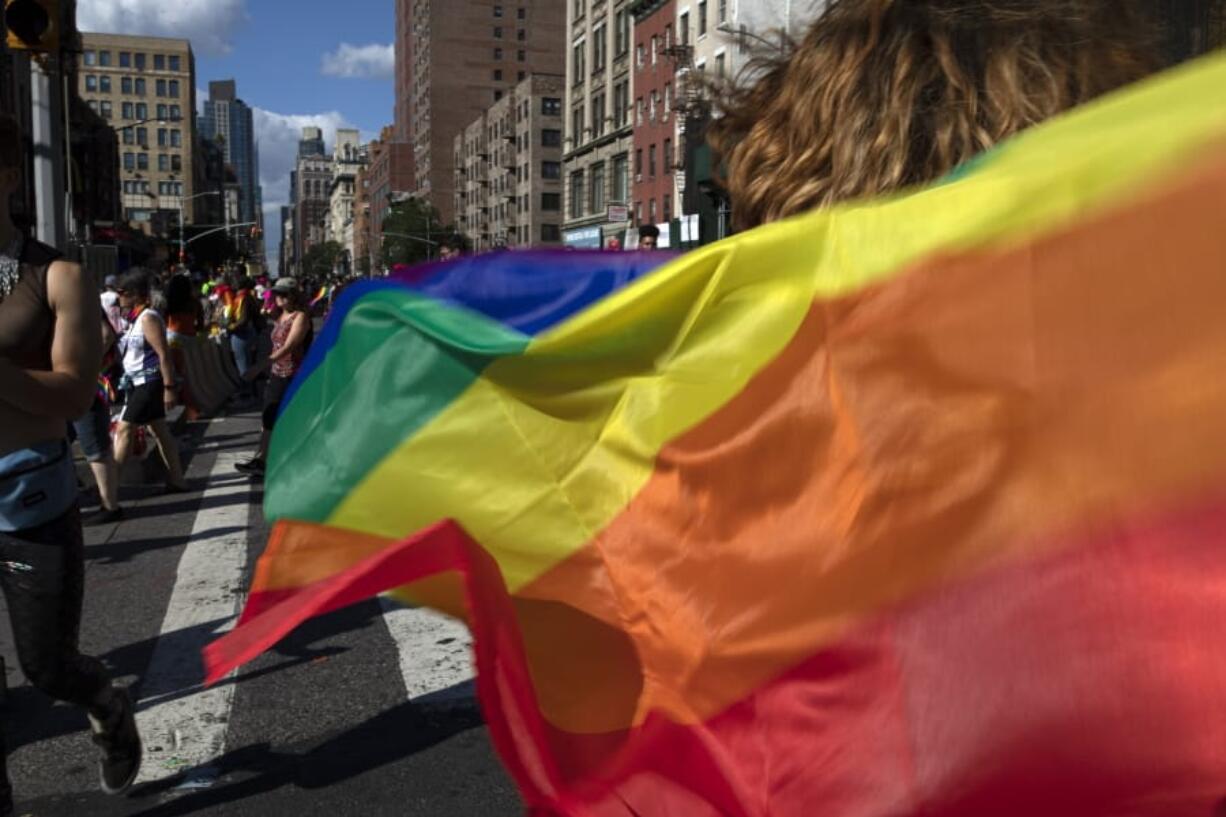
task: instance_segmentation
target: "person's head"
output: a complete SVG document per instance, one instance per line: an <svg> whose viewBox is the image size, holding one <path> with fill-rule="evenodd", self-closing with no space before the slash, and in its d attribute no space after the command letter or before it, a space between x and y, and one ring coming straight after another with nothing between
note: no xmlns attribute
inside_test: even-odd
<svg viewBox="0 0 1226 817"><path fill-rule="evenodd" d="M169 314L180 314L192 312L195 306L195 287L187 275L180 274L172 277L166 285L165 295L167 304L167 310Z"/></svg>
<svg viewBox="0 0 1226 817"><path fill-rule="evenodd" d="M121 306L125 309L132 309L139 306L147 306L150 302L153 286L153 278L150 272L141 268L133 268L120 277L117 289Z"/></svg>
<svg viewBox="0 0 1226 817"><path fill-rule="evenodd" d="M448 240L441 243L439 249L439 256L440 260L448 260L456 258L461 255L461 250L459 246L455 241Z"/></svg>
<svg viewBox="0 0 1226 817"><path fill-rule="evenodd" d="M10 217L10 198L19 190L21 181L21 171L23 164L23 139L21 130L16 120L6 115L0 115L0 216L6 223Z"/></svg>
<svg viewBox="0 0 1226 817"><path fill-rule="evenodd" d="M755 83L727 94L708 138L724 162L724 178L738 226L749 227L848 199L870 196L936 180L959 164L1013 134L1069 108L1139 78L1153 68L1150 33L1135 0L834 0L790 53L758 61L763 72Z"/></svg>
<svg viewBox="0 0 1226 817"><path fill-rule="evenodd" d="M277 308L290 312L299 312L305 309L304 296L295 279L288 277L280 277L273 283L272 291Z"/></svg>
<svg viewBox="0 0 1226 817"><path fill-rule="evenodd" d="M638 227L638 248L644 250L652 250L657 249L660 232L657 226L653 224L648 224Z"/></svg>
<svg viewBox="0 0 1226 817"><path fill-rule="evenodd" d="M612 251L617 251L621 250L621 241L616 237L610 237L606 243L606 249Z"/></svg>
<svg viewBox="0 0 1226 817"><path fill-rule="evenodd" d="M110 274L104 277L104 289L108 291L113 292L117 290L119 281L119 276L112 274Z"/></svg>

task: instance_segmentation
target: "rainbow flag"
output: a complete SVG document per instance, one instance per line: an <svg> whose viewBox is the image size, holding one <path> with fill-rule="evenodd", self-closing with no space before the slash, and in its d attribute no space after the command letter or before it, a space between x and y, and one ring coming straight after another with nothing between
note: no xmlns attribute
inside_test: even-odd
<svg viewBox="0 0 1226 817"><path fill-rule="evenodd" d="M884 200L849 204L759 228L684 256L571 304L549 285L504 315L482 300L480 276L442 296L401 280L345 292L277 426L268 476L267 513L279 522L255 574L242 623L205 651L212 683L311 616L381 592L464 616L474 634L479 693L493 740L532 813L593 817L843 815L1213 815L1226 795L1226 343L1226 57L1217 56L1155 78L1021 134L958 179ZM582 291L607 253L537 263L543 275L567 262ZM470 263L495 279L509 255Z"/></svg>
<svg viewBox="0 0 1226 817"><path fill-rule="evenodd" d="M331 291L331 287L325 285L320 287L319 289L311 299L309 304L312 308L320 302L329 297Z"/></svg>

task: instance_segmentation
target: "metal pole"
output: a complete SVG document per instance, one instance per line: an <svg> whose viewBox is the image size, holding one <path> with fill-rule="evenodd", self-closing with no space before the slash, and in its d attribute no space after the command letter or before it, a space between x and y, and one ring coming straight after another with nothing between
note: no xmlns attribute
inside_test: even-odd
<svg viewBox="0 0 1226 817"><path fill-rule="evenodd" d="M62 159L62 151L56 146L55 121L55 98L52 71L41 64L39 58L32 58L31 63L31 106L33 157L33 178L35 191L36 225L36 238L46 244L57 248L65 246L63 215L61 193L64 189Z"/></svg>
<svg viewBox="0 0 1226 817"><path fill-rule="evenodd" d="M178 198L178 218L180 231L179 248L179 264L183 265L185 257L185 236L184 213L184 200L182 194Z"/></svg>

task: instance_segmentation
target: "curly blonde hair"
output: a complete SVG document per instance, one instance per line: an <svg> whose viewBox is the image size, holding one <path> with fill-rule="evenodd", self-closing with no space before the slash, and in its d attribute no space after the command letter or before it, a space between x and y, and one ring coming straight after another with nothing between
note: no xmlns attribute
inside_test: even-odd
<svg viewBox="0 0 1226 817"><path fill-rule="evenodd" d="M758 60L759 78L747 87L726 89L707 137L724 164L724 179L739 228L749 227L843 200L878 194L937 179L960 163L1022 129L1148 73L1156 67L1151 31L1133 0L833 0L802 41L782 55Z"/></svg>

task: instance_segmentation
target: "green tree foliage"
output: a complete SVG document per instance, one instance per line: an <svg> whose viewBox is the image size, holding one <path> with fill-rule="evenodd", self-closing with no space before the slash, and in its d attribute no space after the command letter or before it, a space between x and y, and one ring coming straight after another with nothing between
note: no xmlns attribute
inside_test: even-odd
<svg viewBox="0 0 1226 817"><path fill-rule="evenodd" d="M437 244L444 241L456 242L459 238L453 227L443 225L437 211L424 200L415 198L394 204L383 222L383 233L382 240L384 264L389 268L402 264L416 264L438 256Z"/></svg>
<svg viewBox="0 0 1226 817"><path fill-rule="evenodd" d="M302 266L305 277L314 281L323 281L331 279L339 256L343 251L343 247L335 241L328 241L312 246L303 257Z"/></svg>

